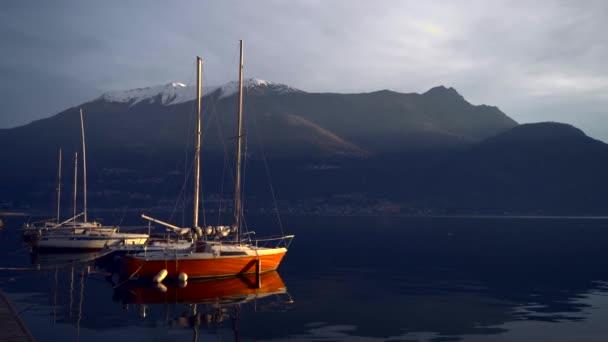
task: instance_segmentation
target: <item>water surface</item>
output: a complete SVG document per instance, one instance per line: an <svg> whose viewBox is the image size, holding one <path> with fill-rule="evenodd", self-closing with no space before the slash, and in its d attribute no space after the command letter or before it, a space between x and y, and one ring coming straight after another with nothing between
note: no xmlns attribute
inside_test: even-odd
<svg viewBox="0 0 608 342"><path fill-rule="evenodd" d="M605 341L608 337L608 222L601 219L407 218L357 217L286 217L283 222L287 232L297 234L277 274L288 291L250 297L244 296L213 302L203 295L213 289L200 284L201 294L183 302L186 291L171 288L163 294L159 289L115 287L118 278L107 279L108 274L85 263L71 264L72 260L87 256L47 255L32 258L19 239L17 228L21 223L18 218L5 219L6 227L0 234L0 253L5 266L31 267L32 263L43 265L39 271L5 271L0 274L0 286L14 303L21 316L38 341L98 341L224 340L433 341L581 341ZM260 234L258 227L277 226L269 219L250 219L249 225ZM132 294L145 293L138 301ZM218 288L232 288L228 283Z"/></svg>

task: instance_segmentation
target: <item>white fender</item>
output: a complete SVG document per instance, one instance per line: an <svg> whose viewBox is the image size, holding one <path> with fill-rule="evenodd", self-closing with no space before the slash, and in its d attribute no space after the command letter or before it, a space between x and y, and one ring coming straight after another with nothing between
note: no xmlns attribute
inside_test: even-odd
<svg viewBox="0 0 608 342"><path fill-rule="evenodd" d="M169 272L165 269L164 269L160 271L153 277L153 282L155 283L159 283L163 281L166 277L168 273Z"/></svg>

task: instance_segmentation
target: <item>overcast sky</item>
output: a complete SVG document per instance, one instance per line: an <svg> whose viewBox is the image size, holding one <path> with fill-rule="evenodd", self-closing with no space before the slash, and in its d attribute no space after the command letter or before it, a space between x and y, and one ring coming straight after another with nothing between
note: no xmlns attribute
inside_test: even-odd
<svg viewBox="0 0 608 342"><path fill-rule="evenodd" d="M423 92L436 85L452 86L473 104L494 104L519 122L554 121L573 123L591 136L608 141L608 38L608 1L359 1L353 0L225 1L23 1L0 1L0 127L12 127L48 116L101 95L105 91L127 89L178 81L193 84L195 56L201 55L205 62L205 83L216 84L237 79L238 39L245 40L245 76L283 83L310 92L363 92L386 89L404 92Z"/></svg>

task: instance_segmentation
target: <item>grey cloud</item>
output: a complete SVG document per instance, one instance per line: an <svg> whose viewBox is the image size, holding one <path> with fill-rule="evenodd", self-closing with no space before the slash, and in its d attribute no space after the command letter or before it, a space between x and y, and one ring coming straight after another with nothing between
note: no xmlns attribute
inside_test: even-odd
<svg viewBox="0 0 608 342"><path fill-rule="evenodd" d="M284 83L309 91L357 92L390 89L406 92L420 92L440 84L453 86L472 102L497 105L520 122L557 118L586 128L603 124L600 104L608 104L608 71L605 67L608 51L604 36L608 29L608 3L601 1L543 1L531 3L527 1L426 1L264 1L249 2L235 1L209 2L193 1L168 2L154 1L79 2L71 1L1 3L0 8L0 35L5 53L0 55L0 67L11 70L6 75L14 80L14 88L28 94L31 59L36 66L37 77L63 83L70 82L87 91L80 93L65 85L65 93L55 92L56 103L72 104L76 95L87 101L91 89L105 91L132 88L174 81L193 82L194 56L201 55L205 61L205 83L214 84L236 79L237 40L245 39L246 75ZM49 110L42 104L33 109L31 93L21 97L23 112L18 119L2 113L0 127L27 122L26 117ZM580 111L576 118L555 106L555 102L576 104ZM13 98L15 112L19 107L19 91L14 91Z"/></svg>

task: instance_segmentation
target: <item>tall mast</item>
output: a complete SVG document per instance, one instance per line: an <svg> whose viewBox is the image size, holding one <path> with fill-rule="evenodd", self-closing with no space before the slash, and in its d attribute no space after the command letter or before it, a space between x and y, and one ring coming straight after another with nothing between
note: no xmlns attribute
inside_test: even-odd
<svg viewBox="0 0 608 342"><path fill-rule="evenodd" d="M78 159L77 155L77 152L74 153L74 184L73 203L73 218L75 222L76 217L77 199L77 169L78 171L77 164Z"/></svg>
<svg viewBox="0 0 608 342"><path fill-rule="evenodd" d="M60 216L60 209L61 189L61 178L62 150L60 146L59 150L58 167L58 176L57 197L57 216L56 223L59 224Z"/></svg>
<svg viewBox="0 0 608 342"><path fill-rule="evenodd" d="M197 129L196 136L195 159L195 171L194 194L194 207L193 228L198 228L199 214L199 205L200 183L200 156L201 134L201 101L202 83L202 66L203 60L199 57L197 57Z"/></svg>
<svg viewBox="0 0 608 342"><path fill-rule="evenodd" d="M86 161L86 157L85 136L83 118L83 112L81 107L80 110L80 119L81 123L82 141L82 148L83 170L83 202L84 222L88 222L87 213L87 182Z"/></svg>
<svg viewBox="0 0 608 342"><path fill-rule="evenodd" d="M235 241L239 241L241 217L241 173L242 151L242 121L243 99L243 41L240 39L240 52L239 75L239 95L237 136L236 167L235 192L234 201L234 227L236 230Z"/></svg>

